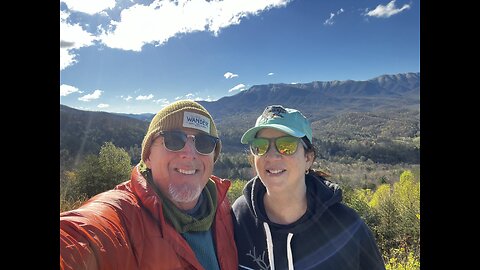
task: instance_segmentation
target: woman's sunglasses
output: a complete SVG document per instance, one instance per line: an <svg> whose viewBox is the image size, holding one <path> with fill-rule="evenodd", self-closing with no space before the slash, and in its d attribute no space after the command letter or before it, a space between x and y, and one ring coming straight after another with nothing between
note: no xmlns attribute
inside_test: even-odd
<svg viewBox="0 0 480 270"><path fill-rule="evenodd" d="M272 138L266 139L268 138L255 138L249 143L252 154L259 156L263 156L269 151L272 140L273 141L277 152L283 155L292 155L296 152L298 144L301 143L305 149L309 147L304 143L302 139L291 136L284 136L282 137Z"/></svg>
<svg viewBox="0 0 480 270"><path fill-rule="evenodd" d="M200 154L205 155L211 154L214 151L218 141L219 141L219 138L205 134L189 135L181 131L160 131L159 135L164 137L163 143L165 147L168 151L177 152L184 148L189 136L193 139L196 151Z"/></svg>

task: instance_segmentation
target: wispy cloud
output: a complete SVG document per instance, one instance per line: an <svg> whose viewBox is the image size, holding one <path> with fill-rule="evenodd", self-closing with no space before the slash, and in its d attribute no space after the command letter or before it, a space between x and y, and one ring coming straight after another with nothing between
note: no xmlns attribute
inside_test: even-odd
<svg viewBox="0 0 480 270"><path fill-rule="evenodd" d="M206 98L202 98L198 100L209 101L210 102L218 100L218 99L213 97L207 96Z"/></svg>
<svg viewBox="0 0 480 270"><path fill-rule="evenodd" d="M383 5L378 5L375 9L370 11L366 10L365 15L366 16L376 17L383 18L387 18L399 13L410 8L410 5L408 4L403 5L401 8L396 8L395 3L396 0L393 0L390 2L385 6Z"/></svg>
<svg viewBox="0 0 480 270"><path fill-rule="evenodd" d="M84 47L93 45L95 40L98 38L86 31L78 24L70 24L67 20L70 15L69 13L60 10L60 71L71 65L77 62L75 50Z"/></svg>
<svg viewBox="0 0 480 270"><path fill-rule="evenodd" d="M148 100L153 99L154 95L152 94L147 95L149 96L141 95L138 96L134 99L139 100Z"/></svg>
<svg viewBox="0 0 480 270"><path fill-rule="evenodd" d="M240 1L234 0L215 1L203 0L155 0L149 5L136 4L120 2L115 6L115 0L60 0L66 4L69 12L61 11L61 32L60 39L68 44L72 44L76 48L92 45L93 41L99 40L108 47L134 51L140 51L145 44L151 44L158 46L163 44L176 35L203 31L212 32L216 37L223 28L239 24L243 18L256 15L274 8L280 8L286 6L291 0ZM80 25L67 23L66 18L70 12L82 12L90 15L107 13L114 9L120 15L118 20L112 20L108 23L99 25L97 29L98 33L94 34L87 33ZM61 70L76 62L75 57L70 47L68 51L61 51ZM76 42L80 41L72 38L76 33L83 37L80 44Z"/></svg>
<svg viewBox="0 0 480 270"><path fill-rule="evenodd" d="M191 93L187 93L186 95L180 96L175 97L175 100L180 100L185 99L190 100L194 100L195 96L195 94Z"/></svg>
<svg viewBox="0 0 480 270"><path fill-rule="evenodd" d="M238 75L230 72L226 72L224 75L225 78L228 79L238 77Z"/></svg>
<svg viewBox="0 0 480 270"><path fill-rule="evenodd" d="M128 102L129 101L133 98L133 97L129 95L125 97L125 96L122 95L119 97Z"/></svg>
<svg viewBox="0 0 480 270"><path fill-rule="evenodd" d="M181 96L179 96L175 97L175 100L180 100L187 99L185 100L203 101L214 101L218 100L214 98L209 96L205 97L200 97L198 93L188 93L188 94Z"/></svg>
<svg viewBox="0 0 480 270"><path fill-rule="evenodd" d="M185 95L176 97L175 100L187 99L188 100L195 100L196 98L196 94L192 93L188 93Z"/></svg>
<svg viewBox="0 0 480 270"><path fill-rule="evenodd" d="M162 107L167 105L171 103L166 99L164 98L160 98L162 99L153 100L153 102L157 104L161 104L162 106Z"/></svg>
<svg viewBox="0 0 480 270"><path fill-rule="evenodd" d="M333 19L335 16L340 14L344 12L343 8L341 8L335 13L330 13L330 17L324 22L324 25L332 25L334 24L334 20Z"/></svg>
<svg viewBox="0 0 480 270"><path fill-rule="evenodd" d="M70 10L86 13L90 15L95 15L93 14L99 13L106 9L110 9L114 7L115 7L116 1L114 0L62 0L59 2L64 2Z"/></svg>
<svg viewBox="0 0 480 270"><path fill-rule="evenodd" d="M273 74L275 73L271 72L266 75L270 76L275 75Z"/></svg>
<svg viewBox="0 0 480 270"><path fill-rule="evenodd" d="M101 103L96 106L99 108L107 108L111 105L107 104Z"/></svg>
<svg viewBox="0 0 480 270"><path fill-rule="evenodd" d="M66 96L73 93L78 92L79 92L79 89L73 86L65 84L61 84L63 85L60 85L60 96Z"/></svg>
<svg viewBox="0 0 480 270"><path fill-rule="evenodd" d="M88 94L83 96L79 98L78 99L78 100L88 102L92 100L96 100L96 99L100 98L101 95L103 91L96 89L92 94Z"/></svg>
<svg viewBox="0 0 480 270"><path fill-rule="evenodd" d="M243 84L239 84L234 87L228 90L228 92L241 91L245 90L246 88L247 87Z"/></svg>

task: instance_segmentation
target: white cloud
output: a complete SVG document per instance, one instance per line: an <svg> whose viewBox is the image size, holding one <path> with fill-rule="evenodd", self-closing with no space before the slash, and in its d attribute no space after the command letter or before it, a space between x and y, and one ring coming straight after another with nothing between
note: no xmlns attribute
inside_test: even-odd
<svg viewBox="0 0 480 270"><path fill-rule="evenodd" d="M199 93L189 93L183 96L178 96L173 100L186 100L203 101L215 101L218 100L209 96L205 97L201 97L200 98Z"/></svg>
<svg viewBox="0 0 480 270"><path fill-rule="evenodd" d="M92 94L88 94L83 96L79 98L78 99L78 100L88 102L92 100L99 99L103 91L96 89Z"/></svg>
<svg viewBox="0 0 480 270"><path fill-rule="evenodd" d="M71 53L68 49L64 49L60 48L60 70L63 70L69 66L72 65L78 61L75 58L75 54Z"/></svg>
<svg viewBox="0 0 480 270"><path fill-rule="evenodd" d="M246 88L247 87L243 84L239 84L234 87L228 90L228 92L241 91L245 90Z"/></svg>
<svg viewBox="0 0 480 270"><path fill-rule="evenodd" d="M115 0L61 0L61 2L64 2L67 6L69 10L72 10L86 13L92 15L100 12L106 9L110 9L114 7L116 3Z"/></svg>
<svg viewBox="0 0 480 270"><path fill-rule="evenodd" d="M242 18L252 15L256 15L264 11L274 8L286 6L290 0L265 0L249 1L227 0L222 1L190 0L164 1L156 0L148 6L136 4L121 11L119 21L112 21L107 30L102 31L100 37L102 41L106 46L125 50L140 51L143 45L151 43L157 46L161 45L171 38L178 34L200 31L210 31L217 35L220 31L223 28L240 23Z"/></svg>
<svg viewBox="0 0 480 270"><path fill-rule="evenodd" d="M333 25L334 23L333 19L335 16L340 14L344 12L343 8L340 8L336 13L336 14L334 13L330 13L330 17L324 22L324 25Z"/></svg>
<svg viewBox="0 0 480 270"><path fill-rule="evenodd" d="M200 98L199 100L207 101L212 102L212 101L216 101L217 99L213 97L207 96L207 98Z"/></svg>
<svg viewBox="0 0 480 270"><path fill-rule="evenodd" d="M387 6L379 5L373 10L369 11L364 15L368 16L384 18L387 18L403 11L410 8L410 5L406 4L404 5L400 8L399 9L395 7L395 1L397 0L393 0L386 5Z"/></svg>
<svg viewBox="0 0 480 270"><path fill-rule="evenodd" d="M122 95L121 97L120 95L121 98L128 102L129 101L133 98L133 97L129 95L126 97Z"/></svg>
<svg viewBox="0 0 480 270"><path fill-rule="evenodd" d="M324 25L332 25L333 23L333 18L335 15L334 13L330 13L330 17L324 22Z"/></svg>
<svg viewBox="0 0 480 270"><path fill-rule="evenodd" d="M60 70L62 70L73 64L77 62L75 52L75 50L84 47L93 45L93 43L96 39L96 37L86 31L78 24L69 24L67 20L70 14L64 11L60 11Z"/></svg>
<svg viewBox="0 0 480 270"><path fill-rule="evenodd" d="M96 106L99 108L107 108L111 105L107 104L101 103L98 105Z"/></svg>
<svg viewBox="0 0 480 270"><path fill-rule="evenodd" d="M270 76L275 75L273 74L275 73L271 72L266 75Z"/></svg>
<svg viewBox="0 0 480 270"><path fill-rule="evenodd" d="M171 103L166 99L164 98L160 99L154 100L152 101L157 104L162 104L162 106L165 106Z"/></svg>
<svg viewBox="0 0 480 270"><path fill-rule="evenodd" d="M97 41L101 41L106 46L125 50L140 51L144 44L161 45L176 35L201 31L209 31L217 35L222 28L241 23L242 18L255 15L273 8L285 7L292 0L266 0L248 1L228 0L220 1L198 0L154 0L149 6L136 4L120 11L120 21L111 21L107 28L102 28L101 24L97 26L98 36L90 33L82 28L81 24L68 22L70 12L82 12L90 15L97 14L107 16L105 11L115 7L115 0L60 0L68 6L68 11L60 10L60 71L78 62L77 55L78 49L93 45ZM123 2L119 2L118 9Z"/></svg>
<svg viewBox="0 0 480 270"><path fill-rule="evenodd" d="M225 78L228 79L236 77L238 77L238 75L230 72L226 72L224 75Z"/></svg>
<svg viewBox="0 0 480 270"><path fill-rule="evenodd" d="M187 99L194 100L195 98L195 94L189 93L185 95L186 100Z"/></svg>
<svg viewBox="0 0 480 270"><path fill-rule="evenodd" d="M147 96L140 95L136 97L136 100L149 100L153 98L155 96L152 94L150 94Z"/></svg>
<svg viewBox="0 0 480 270"><path fill-rule="evenodd" d="M61 84L63 85L60 85L60 96L66 96L72 93L79 92L79 89L73 86L65 84Z"/></svg>

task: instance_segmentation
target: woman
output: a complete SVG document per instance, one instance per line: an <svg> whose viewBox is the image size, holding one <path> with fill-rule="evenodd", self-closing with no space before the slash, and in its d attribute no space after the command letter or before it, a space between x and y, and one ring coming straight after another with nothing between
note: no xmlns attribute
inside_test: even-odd
<svg viewBox="0 0 480 270"><path fill-rule="evenodd" d="M338 186L326 180L321 174L310 169L316 156L312 141L312 132L309 121L297 110L274 105L267 107L258 118L254 127L246 131L241 138L241 142L249 145L253 158L253 162L257 175L246 184L242 196L237 199L233 205L235 233L240 269L363 269L367 270L385 269L384 263L372 233L356 212L341 202L342 193Z"/></svg>

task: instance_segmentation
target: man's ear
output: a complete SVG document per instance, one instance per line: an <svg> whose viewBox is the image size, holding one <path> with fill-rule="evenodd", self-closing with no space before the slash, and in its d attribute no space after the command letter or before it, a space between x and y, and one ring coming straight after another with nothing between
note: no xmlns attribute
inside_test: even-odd
<svg viewBox="0 0 480 270"><path fill-rule="evenodd" d="M146 163L147 168L151 169L151 162L149 156L148 154L148 156L144 161L145 165Z"/></svg>

